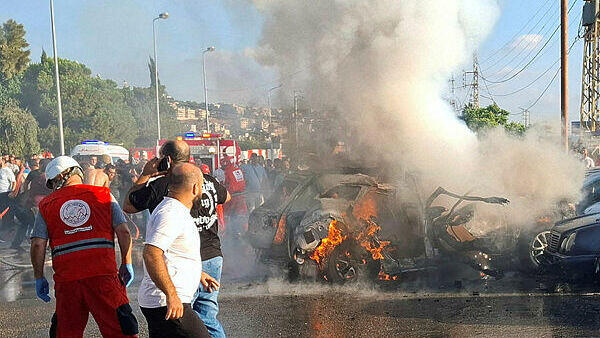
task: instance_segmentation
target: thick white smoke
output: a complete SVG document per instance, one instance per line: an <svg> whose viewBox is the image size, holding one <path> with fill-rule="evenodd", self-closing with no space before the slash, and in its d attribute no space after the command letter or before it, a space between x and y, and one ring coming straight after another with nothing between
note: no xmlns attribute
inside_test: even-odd
<svg viewBox="0 0 600 338"><path fill-rule="evenodd" d="M254 4L264 17L263 36L255 55L262 64L275 67L283 76L303 70L286 84L303 91L313 107L335 106L359 132L356 137L371 147L364 152L376 152L390 162L404 165L423 174L427 189L440 185L460 193L475 188L478 193L503 195L512 200L511 212L518 222L528 221L561 198L576 198L583 178L583 169L578 162L560 151L555 144L533 132L523 140L512 139L499 130L479 139L456 117L442 97L442 93L452 72L469 62L476 48L491 31L501 11L495 0L324 0L316 1L294 0L279 1L253 0Z"/></svg>

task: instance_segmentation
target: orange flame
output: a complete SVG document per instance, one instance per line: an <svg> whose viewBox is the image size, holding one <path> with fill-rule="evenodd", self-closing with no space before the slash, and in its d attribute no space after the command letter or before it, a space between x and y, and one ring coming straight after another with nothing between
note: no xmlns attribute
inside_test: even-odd
<svg viewBox="0 0 600 338"><path fill-rule="evenodd" d="M344 241L348 237L342 235L342 231L337 226L337 221L333 219L330 223L328 231L328 237L323 239L322 240L319 246L315 249L310 258L317 262L318 264L322 262L336 247Z"/></svg>
<svg viewBox="0 0 600 338"><path fill-rule="evenodd" d="M357 242L364 248L369 252L374 260L379 260L384 259L382 252L385 247L391 243L388 241L380 241L376 242L372 240L374 235L381 229L378 225L373 222L369 221L369 223L366 230L360 233L356 238Z"/></svg>

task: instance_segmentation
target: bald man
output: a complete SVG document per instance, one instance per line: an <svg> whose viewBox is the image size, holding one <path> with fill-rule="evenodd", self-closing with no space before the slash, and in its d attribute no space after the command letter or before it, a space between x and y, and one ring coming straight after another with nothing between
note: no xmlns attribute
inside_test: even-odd
<svg viewBox="0 0 600 338"><path fill-rule="evenodd" d="M201 245L200 252L202 259L203 272L200 287L193 302L193 308L205 324L213 338L220 338L225 337L225 332L217 317L219 309L218 302L218 291L223 262L220 239L218 235L219 225L216 213L217 205L227 203L231 198L226 188L210 175L204 175L201 200L193 205L190 212L195 221L196 227L200 235ZM158 172L158 162L166 157L172 168L189 161L190 151L188 144L182 141L169 140L160 148L160 157L152 160L146 164L140 177L134 186L130 189L123 208L124 212L133 213L145 210L153 212L171 190L169 176L170 169L166 172Z"/></svg>
<svg viewBox="0 0 600 338"><path fill-rule="evenodd" d="M150 337L211 337L205 326L193 310L191 304L200 282L202 270L202 264L200 252L200 239L194 220L190 214L190 210L194 204L202 195L203 175L198 167L188 163L180 163L173 167L169 176L169 193L154 210L146 228L146 240L143 254L144 262L144 276L138 292L138 302L147 321Z"/></svg>

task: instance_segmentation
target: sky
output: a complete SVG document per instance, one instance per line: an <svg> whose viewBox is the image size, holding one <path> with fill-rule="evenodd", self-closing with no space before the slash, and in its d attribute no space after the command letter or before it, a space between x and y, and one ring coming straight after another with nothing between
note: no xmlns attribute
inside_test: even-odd
<svg viewBox="0 0 600 338"><path fill-rule="evenodd" d="M202 74L202 55L207 46L215 46L216 51L205 54L209 102L224 102L266 105L268 89L277 84L278 76L274 70L262 66L252 59L252 51L260 41L262 17L248 0L223 0L219 1L191 0L55 0L55 14L59 56L86 64L94 73L117 82L138 86L148 86L150 81L147 65L148 59L152 54L152 20L162 12L169 12L169 19L157 20L158 64L161 82L175 99L204 101ZM488 105L494 101L512 113L511 119L521 121L521 108L530 107L531 122L560 119L560 75L555 79L540 99L540 95L550 83L559 66L550 67L560 56L560 31L550 38L559 23L559 0L498 0L502 11L493 32L479 48L478 57L483 76L491 82L480 83L481 105ZM0 22L11 18L25 25L33 62L37 62L43 48L52 56L52 47L49 0L0 0ZM583 44L579 40L572 48L569 61L569 112L572 121L579 118L581 69ZM569 0L574 6L570 14L570 40L576 38L582 10L583 0ZM458 68L455 73L455 94L457 102L464 103L469 91L463 88L465 75ZM541 48L548 41L547 45L533 63L509 81L499 84L519 71ZM290 105L292 98L273 98L275 106ZM530 84L530 87L511 95L507 95ZM470 64L465 64L463 69L469 71Z"/></svg>

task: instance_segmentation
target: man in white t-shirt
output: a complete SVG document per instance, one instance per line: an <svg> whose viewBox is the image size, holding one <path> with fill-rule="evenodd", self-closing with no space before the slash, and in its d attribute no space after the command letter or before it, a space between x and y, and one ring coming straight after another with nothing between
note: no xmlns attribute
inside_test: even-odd
<svg viewBox="0 0 600 338"><path fill-rule="evenodd" d="M0 160L0 193L4 193L12 191L15 184L16 180L15 176L12 170L8 167L8 163L1 159Z"/></svg>
<svg viewBox="0 0 600 338"><path fill-rule="evenodd" d="M143 256L144 260L144 276L138 294L138 302L148 323L149 337L210 337L206 327L192 309L190 304L201 281L202 269L199 234L194 220L190 214L190 210L195 200L201 198L202 194L203 175L199 168L190 163L181 163L173 167L169 176L169 193L152 213L146 229L146 239Z"/></svg>

